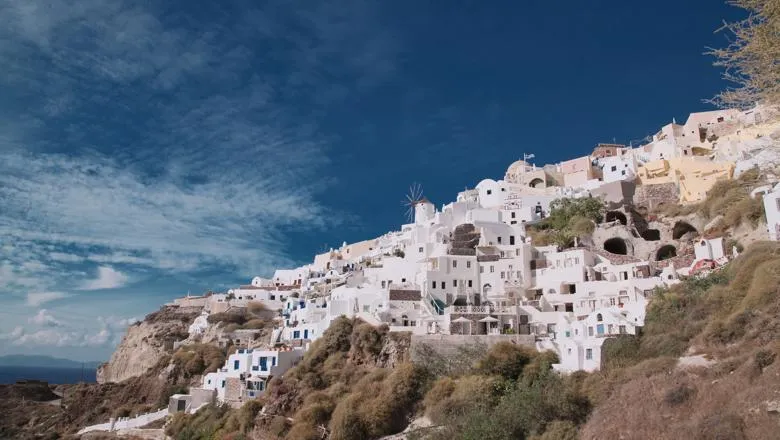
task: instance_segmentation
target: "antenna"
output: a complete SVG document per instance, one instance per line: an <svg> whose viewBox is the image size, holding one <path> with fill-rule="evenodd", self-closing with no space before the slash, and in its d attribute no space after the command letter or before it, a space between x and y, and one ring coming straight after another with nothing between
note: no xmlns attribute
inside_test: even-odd
<svg viewBox="0 0 780 440"><path fill-rule="evenodd" d="M414 183L409 187L409 191L405 197L406 198L400 202L402 206L406 207L405 215L409 223L414 221L415 206L419 203L424 199L422 187L420 184Z"/></svg>

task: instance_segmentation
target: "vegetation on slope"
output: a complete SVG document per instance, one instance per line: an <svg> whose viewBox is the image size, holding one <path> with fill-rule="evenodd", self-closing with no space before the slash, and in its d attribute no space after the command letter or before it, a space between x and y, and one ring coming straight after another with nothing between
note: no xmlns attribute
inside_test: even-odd
<svg viewBox="0 0 780 440"><path fill-rule="evenodd" d="M595 228L595 224L602 221L604 210L603 202L599 199L593 198L581 198L577 199L563 198L554 200L550 205L550 215L545 219L536 225L529 227L527 231L536 246L542 246L556 244L562 247L569 247L573 245L575 238L580 238L589 235Z"/></svg>
<svg viewBox="0 0 780 440"><path fill-rule="evenodd" d="M166 434L175 440L209 440L213 439L240 440L247 439L255 424L256 417L263 405L258 401L249 401L238 409L232 409L227 405L212 404L201 409L195 414L177 413L166 427Z"/></svg>
<svg viewBox="0 0 780 440"><path fill-rule="evenodd" d="M486 439L490 440L517 439L575 439L577 426L585 422L591 408L590 402L580 390L581 382L580 377L565 377L551 371L551 365L557 362L557 356L551 352L537 352L531 348L501 342L491 347L483 357L475 362L471 368L456 376L445 376L437 378L423 400L425 413L435 425L435 428L416 433L413 437L432 440L445 439Z"/></svg>
<svg viewBox="0 0 780 440"><path fill-rule="evenodd" d="M780 370L774 361L780 349L777 341L780 337L780 247L777 243L759 242L751 246L727 267L704 278L686 280L680 284L658 292L649 305L641 336L628 336L605 342L602 371L584 376L582 388L596 407L582 434L583 438L765 438L775 429L777 420L766 411L766 401L776 398L770 387ZM706 355L712 365L680 369L677 359L690 353ZM621 412L623 423L614 423L614 412Z"/></svg>

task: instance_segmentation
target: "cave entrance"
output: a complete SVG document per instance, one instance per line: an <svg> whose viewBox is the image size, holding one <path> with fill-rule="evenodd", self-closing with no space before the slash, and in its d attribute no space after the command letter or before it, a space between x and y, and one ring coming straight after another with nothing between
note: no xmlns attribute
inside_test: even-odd
<svg viewBox="0 0 780 440"><path fill-rule="evenodd" d="M661 236L660 231L657 229L647 229L641 233L641 236L644 240L649 241L656 241L660 240Z"/></svg>
<svg viewBox="0 0 780 440"><path fill-rule="evenodd" d="M656 261L660 261L672 258L677 256L676 247L672 245L665 245L658 249L656 256Z"/></svg>
<svg viewBox="0 0 780 440"><path fill-rule="evenodd" d="M684 221L677 221L674 225L672 233L673 233L673 239L678 240L684 235L690 232L698 233L697 229L688 223Z"/></svg>
<svg viewBox="0 0 780 440"><path fill-rule="evenodd" d="M605 221L608 223L616 221L619 221L623 226L627 225L627 217L622 212L618 211L608 211L606 214Z"/></svg>
<svg viewBox="0 0 780 440"><path fill-rule="evenodd" d="M624 255L628 255L628 248L626 242L622 238L616 237L606 240L604 243L604 250L613 254Z"/></svg>

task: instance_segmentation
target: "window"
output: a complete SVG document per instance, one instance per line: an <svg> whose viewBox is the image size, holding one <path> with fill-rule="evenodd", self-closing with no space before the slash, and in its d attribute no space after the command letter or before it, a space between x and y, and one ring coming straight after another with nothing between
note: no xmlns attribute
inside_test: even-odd
<svg viewBox="0 0 780 440"><path fill-rule="evenodd" d="M225 388L225 380L222 380L221 385L222 388Z"/></svg>
<svg viewBox="0 0 780 440"><path fill-rule="evenodd" d="M500 257L503 258L505 257L505 253L504 251L500 251Z"/></svg>
<svg viewBox="0 0 780 440"><path fill-rule="evenodd" d="M593 327L588 327L588 336L593 336L594 332Z"/></svg>
<svg viewBox="0 0 780 440"><path fill-rule="evenodd" d="M620 173L624 176L626 175L626 171L624 170Z"/></svg>
<svg viewBox="0 0 780 440"><path fill-rule="evenodd" d="M626 326L624 325L619 325L619 333L622 334L626 334Z"/></svg>
<svg viewBox="0 0 780 440"><path fill-rule="evenodd" d="M454 279L453 282L453 287L457 287L458 283L457 285L458 280L456 279Z"/></svg>
<svg viewBox="0 0 780 440"><path fill-rule="evenodd" d="M454 260L452 262L452 267L455 268L457 267L457 262L458 261Z"/></svg>
<svg viewBox="0 0 780 440"><path fill-rule="evenodd" d="M486 193L487 195L491 195L492 194L492 190L487 190Z"/></svg>
<svg viewBox="0 0 780 440"><path fill-rule="evenodd" d="M406 281L406 278L402 278L401 281L403 283L407 282Z"/></svg>
<svg viewBox="0 0 780 440"><path fill-rule="evenodd" d="M616 171L617 167L616 166L612 166L611 169L611 171L614 171L612 172Z"/></svg>
<svg viewBox="0 0 780 440"><path fill-rule="evenodd" d="M614 297L609 299L610 306L614 306L616 303L616 299Z"/></svg>
<svg viewBox="0 0 780 440"><path fill-rule="evenodd" d="M239 360L235 360L234 363L234 370L238 370L240 365L240 361Z"/></svg>
<svg viewBox="0 0 780 440"><path fill-rule="evenodd" d="M300 331L294 331L293 334L293 339L300 339Z"/></svg>
<svg viewBox="0 0 780 440"><path fill-rule="evenodd" d="M502 238L503 237L499 236L497 238L497 243L500 244L502 243Z"/></svg>
<svg viewBox="0 0 780 440"><path fill-rule="evenodd" d="M479 271L480 273L484 273L484 265L480 265L480 269Z"/></svg>
<svg viewBox="0 0 780 440"><path fill-rule="evenodd" d="M434 288L435 289L437 285L436 281L432 281L432 288Z"/></svg>
<svg viewBox="0 0 780 440"><path fill-rule="evenodd" d="M495 272L495 268L492 264L490 267L490 273L494 273Z"/></svg>
<svg viewBox="0 0 780 440"><path fill-rule="evenodd" d="M613 334L614 330L614 326L611 324L609 324L608 327L608 334Z"/></svg>
<svg viewBox="0 0 780 440"><path fill-rule="evenodd" d="M468 280L468 287L472 287L472 280Z"/></svg>
<svg viewBox="0 0 780 440"><path fill-rule="evenodd" d="M503 279L505 278L505 273L506 272L502 271L500 273L500 278Z"/></svg>
<svg viewBox="0 0 780 440"><path fill-rule="evenodd" d="M593 354L592 349L586 349L586 360L592 360L593 358Z"/></svg>
<svg viewBox="0 0 780 440"><path fill-rule="evenodd" d="M597 314L597 320L598 322L602 322L603 321L603 317L601 313Z"/></svg>
<svg viewBox="0 0 780 440"><path fill-rule="evenodd" d="M467 261L466 264L466 268L471 268L471 261Z"/></svg>
<svg viewBox="0 0 780 440"><path fill-rule="evenodd" d="M517 278L521 278L521 271L517 271Z"/></svg>
<svg viewBox="0 0 780 440"><path fill-rule="evenodd" d="M386 283L387 282L383 281L381 283L381 288L385 288L386 287Z"/></svg>
<svg viewBox="0 0 780 440"><path fill-rule="evenodd" d="M445 283L443 280L441 284L441 289L446 289Z"/></svg>
<svg viewBox="0 0 780 440"><path fill-rule="evenodd" d="M514 237L513 235L509 237L509 243L510 245L514 245L515 243L515 235Z"/></svg>
<svg viewBox="0 0 780 440"><path fill-rule="evenodd" d="M516 249L516 256L520 256L520 249Z"/></svg>
<svg viewBox="0 0 780 440"><path fill-rule="evenodd" d="M514 218L512 219L516 218L516 212L511 212L511 218Z"/></svg>

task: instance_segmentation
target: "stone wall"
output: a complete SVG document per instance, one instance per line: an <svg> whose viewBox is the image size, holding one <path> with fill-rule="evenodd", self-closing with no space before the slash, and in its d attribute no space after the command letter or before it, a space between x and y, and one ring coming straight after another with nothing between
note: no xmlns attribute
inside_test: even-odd
<svg viewBox="0 0 780 440"><path fill-rule="evenodd" d="M634 195L633 200L635 207L644 207L650 210L656 209L661 202L667 205L674 204L678 204L679 200L679 190L674 183L666 183L662 184L642 185L637 186Z"/></svg>

